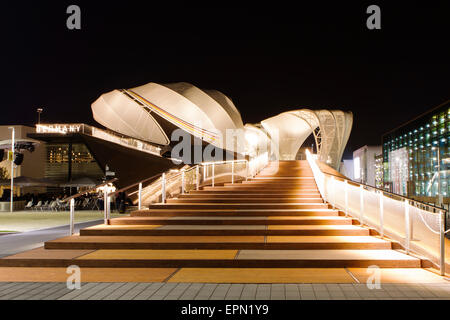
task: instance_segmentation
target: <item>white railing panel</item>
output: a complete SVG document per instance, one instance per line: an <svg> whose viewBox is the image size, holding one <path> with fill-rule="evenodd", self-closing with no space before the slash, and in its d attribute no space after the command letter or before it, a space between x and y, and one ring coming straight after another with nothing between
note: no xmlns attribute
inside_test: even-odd
<svg viewBox="0 0 450 320"><path fill-rule="evenodd" d="M429 206L398 196L390 195L375 188L362 185L322 172L316 162L316 157L307 151L307 159L313 171L316 183L324 200L367 225L378 230L382 234L398 242L405 248L407 253L411 251L425 257L440 267L441 275L445 274L445 243L443 235L445 231L443 219L444 213L437 212Z"/></svg>
<svg viewBox="0 0 450 320"><path fill-rule="evenodd" d="M439 264L440 249L439 251L440 237L439 230L440 232L439 215L431 213L413 206L410 206L409 210L410 216L410 249L430 258L435 263Z"/></svg>

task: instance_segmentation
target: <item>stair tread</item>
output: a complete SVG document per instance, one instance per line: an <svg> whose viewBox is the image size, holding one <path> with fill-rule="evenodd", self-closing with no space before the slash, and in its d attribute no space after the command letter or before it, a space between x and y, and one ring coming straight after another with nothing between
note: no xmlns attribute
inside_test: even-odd
<svg viewBox="0 0 450 320"><path fill-rule="evenodd" d="M264 230L267 228L270 230L368 230L359 226L349 225L269 225L271 226L263 225L110 225L102 227L90 227L83 230L157 230Z"/></svg>
<svg viewBox="0 0 450 320"><path fill-rule="evenodd" d="M236 259L276 259L283 260L287 259L302 260L367 260L365 259L374 260L402 260L419 261L419 259L394 250L241 250Z"/></svg>
<svg viewBox="0 0 450 320"><path fill-rule="evenodd" d="M255 243L265 243L265 236L110 236L106 237L100 236L69 236L62 238L49 241L47 242L54 243L58 242L61 243L115 243L162 243L188 242L193 243L197 242L220 243L238 242ZM293 243L341 243L350 242L355 243L359 242L364 243L385 243L390 241L370 236L286 236L267 236L267 238L274 242L279 242L279 237L285 238Z"/></svg>
<svg viewBox="0 0 450 320"><path fill-rule="evenodd" d="M269 220L302 220L300 221L309 220L353 220L349 217L339 216L252 216L248 217L242 216L211 216L207 217L203 216L191 216L187 217L181 216L174 216L172 217L121 217L113 219L112 221L135 220L151 220L213 220L259 220L264 219Z"/></svg>

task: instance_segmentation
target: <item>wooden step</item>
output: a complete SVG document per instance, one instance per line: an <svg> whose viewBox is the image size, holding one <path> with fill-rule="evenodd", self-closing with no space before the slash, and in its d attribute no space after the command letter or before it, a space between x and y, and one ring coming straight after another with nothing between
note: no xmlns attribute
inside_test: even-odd
<svg viewBox="0 0 450 320"><path fill-rule="evenodd" d="M229 188L219 187L211 188L212 189L204 190L206 189L200 190L193 190L188 193L191 194L212 194L210 195L219 194L237 194L250 195L259 196L259 195L263 196L267 196L271 195L276 197L291 196L303 196L316 195L320 196L320 192L318 190L306 191L269 191L263 190L265 191L255 190L233 190Z"/></svg>
<svg viewBox="0 0 450 320"><path fill-rule="evenodd" d="M222 186L227 188L246 189L250 189L259 190L263 191L267 189L276 190L293 190L297 191L310 190L317 190L317 186L315 185L296 185L274 184L241 184L237 183L237 184L226 183Z"/></svg>
<svg viewBox="0 0 450 320"><path fill-rule="evenodd" d="M229 196L231 197L218 197L200 198L194 197L172 198L167 200L167 203L214 203L262 203L266 204L271 203L324 203L321 198L267 198L263 199L259 198L247 198L239 197L241 198L236 198Z"/></svg>
<svg viewBox="0 0 450 320"><path fill-rule="evenodd" d="M250 249L271 250L328 250L333 249L346 250L382 250L391 249L391 242L373 237L367 236L293 236L289 237L273 236L264 237L256 236L243 236L239 237L231 236L140 236L109 236L108 238L101 236L85 235L87 236L72 236L46 242L44 247L48 250L113 250L126 249L131 250L154 249L189 249L246 250Z"/></svg>
<svg viewBox="0 0 450 320"><path fill-rule="evenodd" d="M213 210L209 209L176 209L164 207L164 208L157 209L152 207L152 209L149 209L137 211L133 211L131 214L132 217L141 217L164 216L168 217L181 216L203 216L207 217L214 216L233 216L237 217L252 216L339 216L339 210L327 209L261 209L217 209Z"/></svg>
<svg viewBox="0 0 450 320"><path fill-rule="evenodd" d="M189 204L185 203L181 204L176 203L167 203L165 204L153 204L149 206L149 209L165 209L169 210L180 209L207 209L211 210L222 209L286 209L327 209L332 207L328 204L320 203L210 203L197 203Z"/></svg>
<svg viewBox="0 0 450 320"><path fill-rule="evenodd" d="M320 194L302 194L298 195L296 194L292 195L280 194L275 194L267 193L263 194L257 193L251 194L253 193L234 193L236 192L231 193L221 192L213 193L206 191L202 193L194 193L192 192L178 195L178 198L182 199L183 198L203 198L208 199L217 197L222 198L232 197L233 198L238 198L267 199L271 198L288 199L308 198L321 199Z"/></svg>
<svg viewBox="0 0 450 320"><path fill-rule="evenodd" d="M334 216L296 216L294 217L290 216L286 217L282 216L257 216L253 217L213 216L208 217L202 216L192 216L190 217L180 216L174 217L124 217L112 219L110 221L110 225L172 225L176 224L181 225L263 225L261 224L270 225L353 225L353 219L344 217Z"/></svg>
<svg viewBox="0 0 450 320"><path fill-rule="evenodd" d="M247 192L258 193L279 193L290 194L313 193L319 193L318 188L282 188L268 187L260 188L252 186L244 186L235 184L234 186L216 186L214 187L210 186L206 186L202 187L202 191L221 191L242 192L249 193Z"/></svg>
<svg viewBox="0 0 450 320"><path fill-rule="evenodd" d="M182 268L195 267L202 268L206 267L253 268L274 268L278 267L285 268L307 268L334 268L367 267L375 265L381 268L420 268L421 260L393 250L247 250L243 249L237 252L228 251L222 252L209 252L203 253L201 249L194 252L187 250L183 252L167 250L100 250L74 259L62 258L34 258L30 259L24 258L0 259L0 267L67 267L71 265L76 265L80 267L103 268L154 268L165 267Z"/></svg>
<svg viewBox="0 0 450 320"><path fill-rule="evenodd" d="M109 228L90 228L81 230L79 235L126 236L257 236L261 235L294 236L369 236L369 230L361 227L350 225L290 225L286 226L280 225L273 225L269 226L263 225L175 225L151 226L137 226L127 225L125 226L116 226Z"/></svg>
<svg viewBox="0 0 450 320"><path fill-rule="evenodd" d="M271 179L267 180L252 180L244 181L240 182L240 184L245 185L249 184L256 185L281 185L279 184L291 186L300 185L316 185L316 183L314 179L308 180L292 180L278 179L274 180Z"/></svg>

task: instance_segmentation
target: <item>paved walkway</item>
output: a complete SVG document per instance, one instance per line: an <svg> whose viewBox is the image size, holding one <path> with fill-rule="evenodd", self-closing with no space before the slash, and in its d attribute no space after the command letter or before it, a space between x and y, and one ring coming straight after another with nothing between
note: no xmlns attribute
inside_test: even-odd
<svg viewBox="0 0 450 320"><path fill-rule="evenodd" d="M67 225L70 219L70 211L40 211L28 210L26 211L0 212L0 231L28 232L48 228L52 228ZM103 211L95 210L76 210L74 218L76 223L92 221L102 219L104 214ZM116 212L112 212L111 215L112 218L123 216L125 216Z"/></svg>
<svg viewBox="0 0 450 320"><path fill-rule="evenodd" d="M25 251L40 247L44 245L44 242L67 236L69 235L69 226L66 225L56 227L14 234L4 235L0 236L0 258L6 256ZM79 233L79 230L85 228L103 223L103 220L96 220L94 221L84 222L75 224L75 233Z"/></svg>
<svg viewBox="0 0 450 320"><path fill-rule="evenodd" d="M365 284L233 284L225 283L221 284L201 283L83 283L80 290L68 290L65 283L32 283L2 282L0 286L0 300L450 300L450 284L382 284L381 289L370 290Z"/></svg>

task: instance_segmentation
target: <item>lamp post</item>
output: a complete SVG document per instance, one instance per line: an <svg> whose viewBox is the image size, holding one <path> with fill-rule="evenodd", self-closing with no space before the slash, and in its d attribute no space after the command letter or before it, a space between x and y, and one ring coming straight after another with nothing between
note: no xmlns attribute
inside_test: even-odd
<svg viewBox="0 0 450 320"><path fill-rule="evenodd" d="M40 124L40 116L43 111L43 108L37 108L38 118L38 124Z"/></svg>
<svg viewBox="0 0 450 320"><path fill-rule="evenodd" d="M10 212L13 212L13 199L14 195L13 191L14 181L14 159L15 153L14 155L15 149L15 128L13 127L7 127L12 130L11 150L12 154L11 165L11 183L10 202Z"/></svg>

